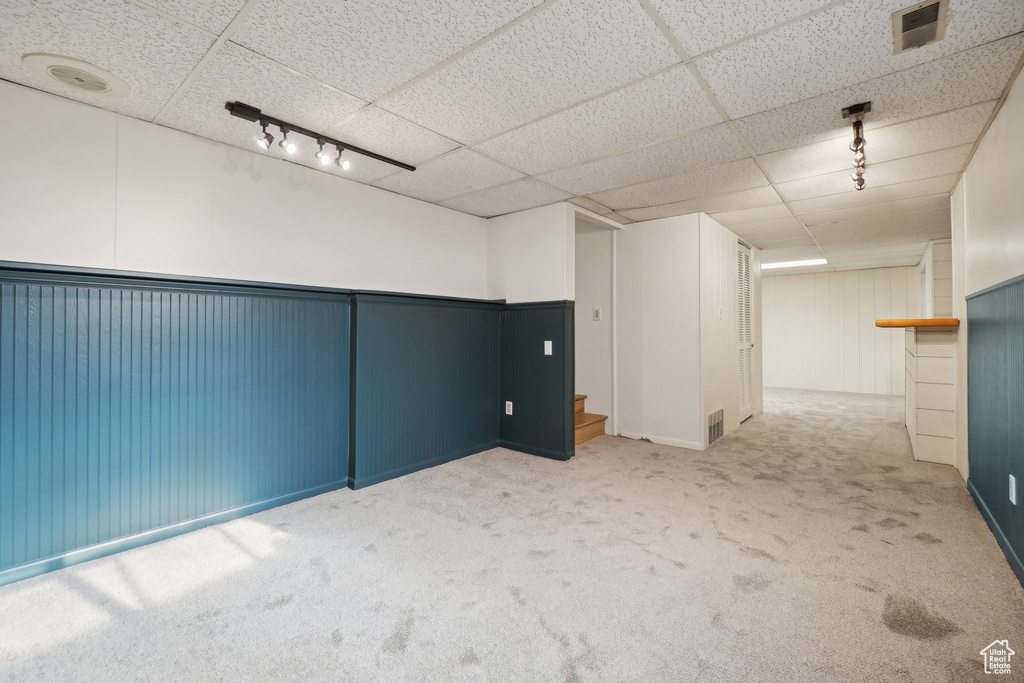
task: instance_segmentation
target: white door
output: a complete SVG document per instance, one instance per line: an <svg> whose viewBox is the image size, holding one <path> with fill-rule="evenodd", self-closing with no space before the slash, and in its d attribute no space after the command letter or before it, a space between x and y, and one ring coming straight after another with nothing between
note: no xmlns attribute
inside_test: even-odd
<svg viewBox="0 0 1024 683"><path fill-rule="evenodd" d="M740 388L740 398L739 417L742 421L752 416L752 360L753 340L751 318L751 252L749 248L739 243L738 248L738 337Z"/></svg>

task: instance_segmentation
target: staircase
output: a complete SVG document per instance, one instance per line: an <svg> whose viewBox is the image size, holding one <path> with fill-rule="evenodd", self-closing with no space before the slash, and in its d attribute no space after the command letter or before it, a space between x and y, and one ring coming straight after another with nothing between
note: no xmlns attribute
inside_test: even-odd
<svg viewBox="0 0 1024 683"><path fill-rule="evenodd" d="M575 395L575 445L579 445L605 433L605 423L607 416L585 412L585 403L586 395Z"/></svg>

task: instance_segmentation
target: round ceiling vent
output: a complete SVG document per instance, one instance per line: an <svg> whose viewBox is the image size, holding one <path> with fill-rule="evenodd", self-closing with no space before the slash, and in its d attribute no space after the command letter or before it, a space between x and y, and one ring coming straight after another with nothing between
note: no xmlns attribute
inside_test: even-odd
<svg viewBox="0 0 1024 683"><path fill-rule="evenodd" d="M130 92L128 84L113 74L101 68L83 61L57 55L41 53L25 54L22 59L23 65L38 76L51 78L66 87L98 97L117 99L126 97Z"/></svg>

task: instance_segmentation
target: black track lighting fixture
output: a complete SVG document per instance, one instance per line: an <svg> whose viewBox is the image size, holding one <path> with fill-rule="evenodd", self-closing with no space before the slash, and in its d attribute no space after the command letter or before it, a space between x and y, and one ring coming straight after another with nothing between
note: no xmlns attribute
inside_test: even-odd
<svg viewBox="0 0 1024 683"><path fill-rule="evenodd" d="M319 149L315 156L322 165L327 166L332 161L325 147L332 146L338 150L338 157L333 161L341 169L347 171L352 166L349 158L342 158L346 151L364 156L410 171L415 171L416 167L347 143L326 136L277 118L265 115L259 109L240 102L227 102L225 108L234 116L259 124L263 130L262 135L257 135L256 140L261 149L268 150L275 138L266 130L269 125L277 126L282 132L281 148L289 154L293 153L297 148L290 136L301 135L314 139L318 144Z"/></svg>
<svg viewBox="0 0 1024 683"><path fill-rule="evenodd" d="M266 120L261 120L262 135L257 136L256 141L259 147L265 150L269 149L274 139L273 135L267 131L268 123Z"/></svg>
<svg viewBox="0 0 1024 683"><path fill-rule="evenodd" d="M871 111L871 102L864 102L842 109L842 115L844 119L852 119L853 139L849 147L854 154L852 165L854 170L851 174L855 189L859 191L864 189L866 185L864 174L866 166L866 159L865 150L866 140L864 135L863 118L865 114Z"/></svg>

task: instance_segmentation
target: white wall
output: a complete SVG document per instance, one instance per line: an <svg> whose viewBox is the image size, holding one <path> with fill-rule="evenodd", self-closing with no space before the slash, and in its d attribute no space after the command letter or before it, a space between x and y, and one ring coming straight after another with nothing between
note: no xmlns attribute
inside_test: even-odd
<svg viewBox="0 0 1024 683"><path fill-rule="evenodd" d="M934 291L934 258L935 246L933 241L928 243L919 263L916 268L917 288L918 292L916 314L914 309L908 310L908 318L935 318L934 311L935 296Z"/></svg>
<svg viewBox="0 0 1024 683"><path fill-rule="evenodd" d="M1024 273L1024 165L1024 131L1021 126L1024 116L1024 80L1018 76L999 112L984 136L963 177L965 241L965 294L971 294Z"/></svg>
<svg viewBox="0 0 1024 683"><path fill-rule="evenodd" d="M647 437L659 443L698 449L703 447L703 407L701 398L700 269L700 231L698 214L630 224L616 236L616 331L618 428L621 434L633 438Z"/></svg>
<svg viewBox="0 0 1024 683"><path fill-rule="evenodd" d="M727 434L739 427L739 392L738 273L737 236L705 214L700 214L700 274L702 362L703 416L724 407L724 433Z"/></svg>
<svg viewBox="0 0 1024 683"><path fill-rule="evenodd" d="M576 393L587 395L586 412L607 415L606 433L614 422L613 407L613 360L612 356L613 336L613 236L615 231L606 227L600 227L577 218L575 241L575 377ZM593 308L601 308L602 320L593 320Z"/></svg>
<svg viewBox="0 0 1024 683"><path fill-rule="evenodd" d="M753 363L752 414L757 415L763 413L763 284L761 266L761 248L751 248L751 317L754 348Z"/></svg>
<svg viewBox="0 0 1024 683"><path fill-rule="evenodd" d="M0 81L0 105L7 134L0 160L0 258L7 260L349 288L372 289L481 298L487 297L487 222L481 219L275 159Z"/></svg>
<svg viewBox="0 0 1024 683"><path fill-rule="evenodd" d="M875 319L904 317L917 310L919 285L917 267L903 267L840 272L775 276L762 279L764 372L764 386L897 395L904 394L904 330L875 328Z"/></svg>
<svg viewBox="0 0 1024 683"><path fill-rule="evenodd" d="M487 260L489 297L513 302L571 300L575 298L575 214L571 204L559 203L488 219L487 224Z"/></svg>
<svg viewBox="0 0 1024 683"><path fill-rule="evenodd" d="M940 318L947 318L952 316L953 307L952 298L952 253L951 240L938 240L933 242L933 261L932 265L933 283L933 317Z"/></svg>

